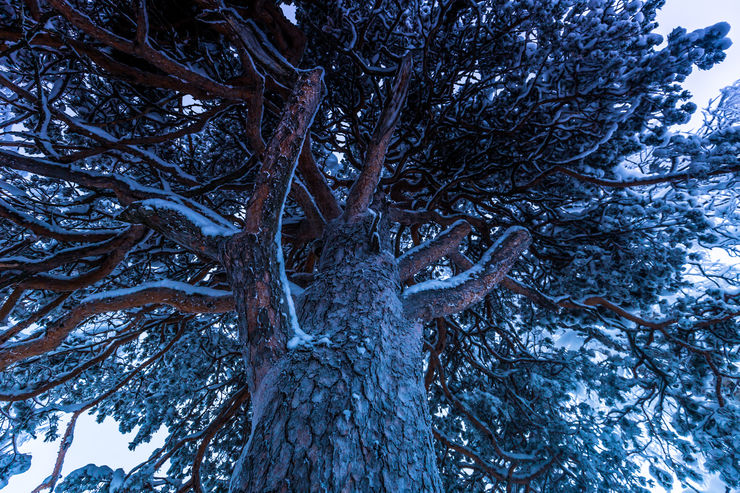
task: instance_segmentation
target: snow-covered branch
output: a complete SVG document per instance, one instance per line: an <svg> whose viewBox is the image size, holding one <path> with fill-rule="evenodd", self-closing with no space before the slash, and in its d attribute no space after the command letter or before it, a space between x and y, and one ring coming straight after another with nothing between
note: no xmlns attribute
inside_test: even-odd
<svg viewBox="0 0 740 493"><path fill-rule="evenodd" d="M487 250L479 262L465 272L443 281L431 280L407 288L404 294L404 310L409 318L427 320L456 313L482 300L504 277L518 258L528 247L531 241L531 236L525 228L513 227L505 231L501 238Z"/></svg>
<svg viewBox="0 0 740 493"><path fill-rule="evenodd" d="M77 184L93 190L112 191L122 204L128 204L135 201L155 197L166 197L168 194L162 190L142 185L128 177L115 173L106 174L85 170L75 165L58 163L44 159L26 156L12 152L0 150L0 166L16 170L28 172L51 178L55 178Z"/></svg>
<svg viewBox="0 0 740 493"><path fill-rule="evenodd" d="M190 207L172 200L156 199L148 199L131 205L120 214L118 218L125 221L144 224L184 247L214 259L219 257L219 246L222 241L238 232L234 226L214 212L193 202L189 202ZM199 210L192 209L197 206Z"/></svg>
<svg viewBox="0 0 740 493"><path fill-rule="evenodd" d="M121 230L73 230L53 224L42 221L30 215L20 211L4 200L0 199L0 217L8 220L40 236L51 238L61 241L72 242L94 242L108 240L122 232Z"/></svg>
<svg viewBox="0 0 740 493"><path fill-rule="evenodd" d="M116 267L126 256L130 249L144 237L146 230L143 226L134 225L119 235L116 239L115 246L95 268L75 276L65 276L52 273L40 272L32 276L20 275L21 280L16 286L16 290L31 289L40 289L58 292L69 292L89 286L102 279L113 271Z"/></svg>
<svg viewBox="0 0 740 493"><path fill-rule="evenodd" d="M284 108L276 129L266 149L247 207L244 230L224 243L219 259L227 270L234 295L239 319L240 337L248 349L246 356L249 388L254 390L262 378L287 350L290 341L302 340L305 336L298 324L285 271L280 234L284 206L304 141L320 104L324 87L322 68L299 73L296 85Z"/></svg>
<svg viewBox="0 0 740 493"><path fill-rule="evenodd" d="M243 84L235 86L217 81L199 71L187 66L156 49L149 43L140 44L122 37L94 23L90 17L64 0L49 0L50 4L68 20L74 26L92 38L110 47L133 56L142 58L165 73L173 75L210 94L232 100L239 101L247 100L253 97L257 88Z"/></svg>
<svg viewBox="0 0 740 493"><path fill-rule="evenodd" d="M318 168L311 150L311 144L310 135L307 135L298 162L298 170L308 190L313 197L323 216L326 220L330 220L340 216L342 211L336 199L332 193L324 177Z"/></svg>
<svg viewBox="0 0 740 493"><path fill-rule="evenodd" d="M278 227L284 203L287 196L301 149L306 135L320 104L323 90L323 70L319 68L300 73L294 90L286 104L277 127L265 152L261 167L257 176L255 186L247 207L247 231L254 232L269 229L274 235Z"/></svg>
<svg viewBox="0 0 740 493"><path fill-rule="evenodd" d="M405 252L398 260L399 277L402 282L411 278L425 267L429 265L433 262L455 250L460 243L470 232L471 228L470 224L465 221L460 220L455 222L447 229L434 238L419 245Z"/></svg>
<svg viewBox="0 0 740 493"><path fill-rule="evenodd" d="M533 288L507 275L499 283L502 287L510 291L528 298L535 303L547 309L557 312L560 310L560 306L553 299ZM464 270L472 268L474 264L469 258L462 253L456 250L452 250L448 255L450 259L459 269Z"/></svg>
<svg viewBox="0 0 740 493"><path fill-rule="evenodd" d="M0 346L0 370L18 361L49 352L58 347L71 332L84 320L94 315L151 305L166 305L187 313L221 313L233 310L234 306L233 296L230 292L195 286L185 283L168 280L143 284L137 287L103 292L87 297L60 319L49 324L43 334L18 342L11 341Z"/></svg>
<svg viewBox="0 0 740 493"><path fill-rule="evenodd" d="M740 172L740 164L725 164L727 165L718 166L699 173L691 169L672 173L648 175L627 180L615 180L605 179L580 173L566 167L558 165L552 167L541 173L527 183L516 188L523 190L533 187L549 176L560 173L584 182L605 187L618 189L653 185L665 183L670 183L683 182L694 178L698 178L731 174Z"/></svg>

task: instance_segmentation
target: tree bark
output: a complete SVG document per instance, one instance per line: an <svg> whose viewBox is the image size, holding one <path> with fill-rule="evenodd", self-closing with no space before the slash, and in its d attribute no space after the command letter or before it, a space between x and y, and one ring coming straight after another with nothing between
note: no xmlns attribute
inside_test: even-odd
<svg viewBox="0 0 740 493"><path fill-rule="evenodd" d="M422 375L422 345L421 324L404 318L400 297L400 286L396 261L385 246L373 241L377 221L373 221L373 214L367 214L350 224L339 220L329 224L324 235L324 246L313 284L298 298L297 309L301 328L312 336L312 342L289 350L262 378L253 395L252 433L232 477L231 492L358 491L443 491L435 461L430 421Z"/></svg>

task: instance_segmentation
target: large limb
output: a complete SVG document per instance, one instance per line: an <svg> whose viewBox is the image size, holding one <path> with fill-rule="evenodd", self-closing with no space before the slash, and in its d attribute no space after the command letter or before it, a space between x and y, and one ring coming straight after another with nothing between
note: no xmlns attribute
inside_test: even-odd
<svg viewBox="0 0 740 493"><path fill-rule="evenodd" d="M551 298L535 289L521 282L514 279L507 275L500 282L501 287L528 298L535 303L545 308L556 312L560 311L561 306ZM448 255L450 259L459 269L464 270L472 268L474 263L462 253L456 250L452 250Z"/></svg>
<svg viewBox="0 0 740 493"><path fill-rule="evenodd" d="M298 326L283 265L280 232L283 208L306 135L320 103L323 89L323 69L300 72L296 86L287 103L265 152L252 195L247 205L244 231L224 242L221 249L221 260L227 271L234 294L239 321L240 340L244 349L249 387L254 391L266 373L286 352L290 343L297 344L307 338Z"/></svg>
<svg viewBox="0 0 740 493"><path fill-rule="evenodd" d="M459 220L454 223L447 229L431 240L421 244L405 252L402 256L398 258L398 268L401 281L405 281L411 278L425 267L442 257L447 255L456 250L457 247L470 232L471 228L470 224L465 221Z"/></svg>
<svg viewBox="0 0 740 493"><path fill-rule="evenodd" d="M311 150L311 143L310 136L307 134L298 162L298 170L305 184L307 189L313 197L321 213L327 221L334 219L340 216L342 212L338 203L316 163Z"/></svg>
<svg viewBox="0 0 740 493"><path fill-rule="evenodd" d="M218 259L220 245L222 241L236 233L237 229L226 220L214 212L194 202L172 195L169 200L161 199L150 199L133 203L118 216L119 219L133 223L144 224L178 244L194 252L205 256L211 259Z"/></svg>
<svg viewBox="0 0 740 493"><path fill-rule="evenodd" d="M391 137L400 118L401 110L404 105L412 70L412 59L408 54L402 61L388 97L376 125L364 159L364 166L359 176L350 190L346 201L345 216L349 221L363 214L369 208L381 175Z"/></svg>
<svg viewBox="0 0 740 493"><path fill-rule="evenodd" d="M530 244L531 236L525 228L513 227L508 229L496 243L486 251L481 260L468 270L444 281L431 280L407 288L404 294L404 311L409 318L427 321L459 312L480 301L503 279L514 263Z"/></svg>
<svg viewBox="0 0 740 493"><path fill-rule="evenodd" d="M198 287L176 281L164 281L155 283L149 283L133 288L105 292L86 298L59 320L53 323L39 336L17 342L8 342L0 347L0 371L18 361L46 353L58 347L70 333L84 320L96 314L118 311L150 305L167 305L187 313L223 313L233 309L234 301L230 292Z"/></svg>

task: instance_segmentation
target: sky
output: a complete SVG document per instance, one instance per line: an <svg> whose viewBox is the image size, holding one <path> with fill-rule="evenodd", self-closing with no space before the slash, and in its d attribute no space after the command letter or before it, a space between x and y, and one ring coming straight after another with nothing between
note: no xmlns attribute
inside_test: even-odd
<svg viewBox="0 0 740 493"><path fill-rule="evenodd" d="M689 31L727 20L733 27L728 35L735 42L727 51L727 57L724 62L708 71L694 70L683 85L692 92L696 104L701 109L706 107L710 99L717 96L721 88L730 85L740 78L740 0L668 0L657 20L660 25L657 31L665 36L676 26L683 26ZM157 447L163 443L165 435L162 429L150 443L142 445L132 452L126 447L136 432L120 435L116 424L111 418L98 425L93 417L85 415L79 419L73 444L67 455L63 470L63 475L89 463L110 466L113 470L122 467L127 471L147 457ZM21 447L21 451L33 453L32 466L26 473L12 478L7 486L0 491L4 493L28 493L51 473L60 443L46 443L41 439L28 441ZM724 493L723 484L713 477L704 487L704 493ZM698 111L689 126L697 127L703 122ZM655 488L654 493L664 493L663 488Z"/></svg>
<svg viewBox="0 0 740 493"><path fill-rule="evenodd" d="M726 60L708 71L700 70L696 68L683 84L694 96L693 100L700 110L706 107L709 100L718 96L720 89L732 84L740 78L740 0L668 0L657 18L659 25L657 32L665 37L677 26L682 26L690 32L696 29L707 27L721 21L726 21L732 26L728 36L733 40L733 44L726 52ZM702 121L700 111L696 112L690 126L699 126Z"/></svg>

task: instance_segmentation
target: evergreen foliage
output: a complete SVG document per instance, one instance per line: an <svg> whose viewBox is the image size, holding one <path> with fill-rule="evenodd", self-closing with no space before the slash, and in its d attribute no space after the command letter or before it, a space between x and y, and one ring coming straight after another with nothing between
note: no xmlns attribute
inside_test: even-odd
<svg viewBox="0 0 740 493"><path fill-rule="evenodd" d="M665 39L654 32L661 0L297 1L278 6L269 1L165 0L12 0L0 6L0 100L3 106L0 142L0 319L0 486L31 465L19 448L28 437L71 440L73 433L59 425L62 415L114 417L123 433L136 429L132 449L165 426L169 437L150 459L131 471L91 464L60 479L56 470L46 486L57 491L224 491L252 425L243 359L234 310L182 309L190 301L97 308L114 290L195 286L188 296L208 303L231 290L223 269L199 247L186 248L150 225L132 225L126 211L145 198L168 200L212 238L245 227L245 206L255 189L261 157L296 79L289 66L324 69L325 94L310 130L309 155L337 201L343 203L360 171L404 54L413 62L408 94L386 156L374 204L384 211L396 257L432 238L460 219L473 227L456 251L423 268L406 285L452 276L483 255L507 227L527 228L532 245L484 301L424 325L425 372L440 472L447 491L648 492L652 484L699 485L707 472L717 472L727 485L740 488L740 278L739 274L740 110L738 85L727 88L709 109L703 129L694 133L677 131L698 108L681 84L694 69L707 70L724 58L730 26L723 22L692 33L678 27ZM312 272L322 247L315 229L332 217L300 163L281 221L285 268L295 296ZM13 354L53 338L78 311L80 316L58 340L15 360Z"/></svg>

